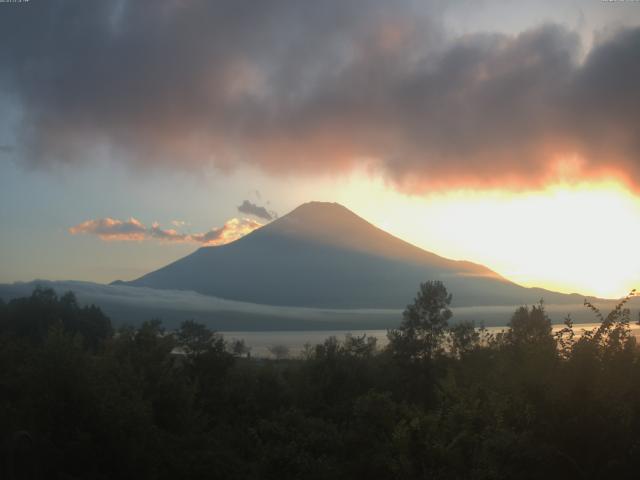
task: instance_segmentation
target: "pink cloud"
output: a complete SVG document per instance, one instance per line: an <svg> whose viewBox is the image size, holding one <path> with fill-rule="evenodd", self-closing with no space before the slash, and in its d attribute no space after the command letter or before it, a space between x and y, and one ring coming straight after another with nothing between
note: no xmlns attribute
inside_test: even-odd
<svg viewBox="0 0 640 480"><path fill-rule="evenodd" d="M148 232L146 227L139 221L133 217L126 221L119 220L108 217L105 218L85 221L69 229L70 234L76 234L87 233L99 236L102 240L137 241L144 240Z"/></svg>
<svg viewBox="0 0 640 480"><path fill-rule="evenodd" d="M245 218L233 218L229 220L221 227L215 227L206 232L198 233L183 233L175 229L163 229L156 221L149 228L133 217L126 221L117 220L110 217L88 220L68 229L72 235L83 234L95 235L106 241L133 241L156 240L166 243L193 243L211 246L222 245L234 241L264 225L254 220Z"/></svg>

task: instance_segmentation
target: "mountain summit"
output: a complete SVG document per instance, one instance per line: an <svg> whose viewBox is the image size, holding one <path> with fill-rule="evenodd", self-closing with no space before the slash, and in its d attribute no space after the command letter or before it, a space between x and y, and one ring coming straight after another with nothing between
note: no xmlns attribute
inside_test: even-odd
<svg viewBox="0 0 640 480"><path fill-rule="evenodd" d="M312 240L318 243L347 249L383 258L399 260L436 267L446 270L451 270L466 274L501 278L498 274L483 266L464 261L453 261L423 250L376 227L345 207L337 203L319 202L309 202L298 207L280 220L266 226L262 230L271 229L284 235Z"/></svg>
<svg viewBox="0 0 640 480"><path fill-rule="evenodd" d="M161 289L188 290L229 299L263 304L331 308L401 308L411 301L420 283L427 280L442 280L453 295L454 306L510 305L536 302L542 298L551 303L577 302L575 297L539 289L525 288L508 281L486 267L471 262L450 260L414 246L376 227L338 203L308 202L286 215L232 243L214 247L203 247L188 256L133 281L129 285Z"/></svg>

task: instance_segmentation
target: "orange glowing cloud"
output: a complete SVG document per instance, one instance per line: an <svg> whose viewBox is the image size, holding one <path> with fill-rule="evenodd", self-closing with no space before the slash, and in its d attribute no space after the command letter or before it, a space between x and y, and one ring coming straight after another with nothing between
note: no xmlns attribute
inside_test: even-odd
<svg viewBox="0 0 640 480"><path fill-rule="evenodd" d="M81 234L91 234L96 235L103 240L110 241L141 241L147 238L149 232L145 226L139 221L133 217L126 221L117 220L109 217L93 220L88 220L68 229L72 235Z"/></svg>
<svg viewBox="0 0 640 480"><path fill-rule="evenodd" d="M230 243L263 226L263 224L251 219L246 218L240 219L236 218L232 218L225 223L223 227L218 228L214 228L204 233L189 235L189 240L193 242L202 243L209 246L215 246Z"/></svg>
<svg viewBox="0 0 640 480"><path fill-rule="evenodd" d="M221 227L211 229L203 233L182 233L175 229L164 229L155 221L151 227L147 227L132 216L127 222L107 217L102 219L88 220L68 229L72 235L83 234L95 235L106 241L134 241L157 240L163 243L193 243L208 246L216 246L232 242L264 225L249 218L233 218L229 220Z"/></svg>
<svg viewBox="0 0 640 480"><path fill-rule="evenodd" d="M180 3L180 7L150 8L143 2L131 2L119 14L122 28L112 29L113 5L75 5L71 24L58 2L40 2L29 9L10 9L0 19L0 29L16 41L0 46L7 60L0 67L0 86L18 105L21 121L13 156L35 165L58 161L84 163L102 146L117 152L118 159L138 167L169 167L196 171L210 163L225 171L248 164L276 176L295 174L344 174L366 165L403 192L417 193L455 188L539 188L571 175L574 180L616 178L640 190L640 126L637 113L640 109L640 27L622 29L599 36L586 52L579 33L559 24L546 24L511 34L487 31L461 35L436 22L423 3L437 10L441 2L375 2L366 9L356 0L330 0L300 5L296 1L253 2L245 8L235 8L237 0ZM579 168L566 168L566 159L580 158ZM52 32L45 43L38 32ZM85 25L96 25L88 36ZM71 51L58 45L77 45Z"/></svg>

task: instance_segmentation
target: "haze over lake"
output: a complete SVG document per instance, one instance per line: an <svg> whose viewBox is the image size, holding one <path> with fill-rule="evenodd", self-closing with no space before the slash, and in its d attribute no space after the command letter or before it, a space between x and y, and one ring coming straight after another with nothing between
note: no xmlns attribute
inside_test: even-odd
<svg viewBox="0 0 640 480"><path fill-rule="evenodd" d="M311 331L238 331L220 332L227 340L243 340L250 349L250 355L260 358L274 358L270 348L277 346L283 346L287 348L288 352L287 356L296 357L303 354L306 346L312 347L322 343L330 337L336 337L339 341L343 341L346 335L372 337L376 339L378 348L382 349L388 345L387 330L327 330ZM598 327L600 323L583 323L575 326L578 335L583 331L593 330ZM485 328L487 333L494 334L506 331L507 326L494 326ZM640 335L640 325L632 324L631 331L637 339ZM554 333L561 329L564 325L554 325L553 329Z"/></svg>
<svg viewBox="0 0 640 480"><path fill-rule="evenodd" d="M168 328L174 328L187 319L197 320L218 331L240 331L358 330L369 329L376 330L396 327L402 318L402 308L392 309L341 309L277 306L234 301L188 291L166 290L120 285L103 285L86 282L61 282L36 281L23 283L0 284L0 298L9 299L30 295L37 285L52 288L61 294L67 291L74 291L80 303L100 305L116 325L131 324L137 325L152 318L161 318ZM491 305L472 307L453 307L453 322L472 321L477 325L494 326L506 325L519 304L507 305ZM554 323L561 323L568 314L576 323L593 322L593 315L580 303L568 304L545 304L545 308ZM594 301L605 311L613 306L615 302L607 300ZM635 299L630 303L633 315L637 315L640 299ZM411 293L406 295L408 304L415 293Z"/></svg>

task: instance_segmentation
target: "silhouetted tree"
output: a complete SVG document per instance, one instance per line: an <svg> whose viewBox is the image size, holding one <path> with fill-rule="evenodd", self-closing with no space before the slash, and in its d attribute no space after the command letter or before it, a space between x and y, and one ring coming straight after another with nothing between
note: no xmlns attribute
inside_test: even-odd
<svg viewBox="0 0 640 480"><path fill-rule="evenodd" d="M231 343L230 350L233 355L240 357L245 356L250 357L251 348L247 346L243 339L236 339Z"/></svg>
<svg viewBox="0 0 640 480"><path fill-rule="evenodd" d="M92 349L97 348L102 342L113 334L110 319L103 313L101 309L93 305L80 307L75 296L72 292L67 292L59 298L53 289L37 286L30 297L20 298L11 300L2 310L3 311L0 329L37 343L42 343L53 326L60 323L65 332L75 335L80 335L85 343Z"/></svg>
<svg viewBox="0 0 640 480"><path fill-rule="evenodd" d="M508 325L509 327L506 338L509 343L518 346L530 346L555 348L555 344L551 334L552 330L551 320L546 314L543 303L540 303L529 308L525 306L519 307L512 316Z"/></svg>
<svg viewBox="0 0 640 480"><path fill-rule="evenodd" d="M421 359L431 359L442 350L442 341L452 313L449 308L452 298L443 283L439 281L429 281L421 284L417 295L413 303L407 306L403 314L403 320L398 329L388 331L389 346L394 355L400 358L416 360Z"/></svg>
<svg viewBox="0 0 640 480"><path fill-rule="evenodd" d="M282 360L288 358L290 353L290 348L285 345L278 344L268 347L269 352L271 353L276 360Z"/></svg>
<svg viewBox="0 0 640 480"><path fill-rule="evenodd" d="M453 356L461 357L479 347L481 338L480 333L473 322L461 322L449 328L450 351Z"/></svg>
<svg viewBox="0 0 640 480"><path fill-rule="evenodd" d="M346 355L350 355L362 358L368 358L375 354L377 346L377 338L365 335L359 336L355 336L349 333L346 336L342 347Z"/></svg>
<svg viewBox="0 0 640 480"><path fill-rule="evenodd" d="M85 311L71 294L61 297L42 289L0 307L0 478L133 478L140 479L215 478L404 479L441 478L635 478L640 468L640 351L630 327L631 312L624 299L606 316L587 302L600 324L591 331L577 333L570 319L555 337L543 305L516 309L504 334L491 334L466 322L448 327L450 297L441 283L423 284L388 349L377 350L374 338L363 336L330 337L320 345L308 346L303 357L277 361L235 361L241 349L197 322L185 322L177 332L166 332L158 319L119 329L116 335L97 335L88 343Z"/></svg>

